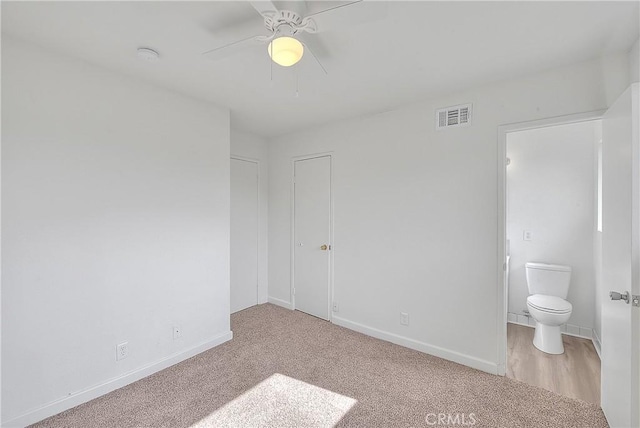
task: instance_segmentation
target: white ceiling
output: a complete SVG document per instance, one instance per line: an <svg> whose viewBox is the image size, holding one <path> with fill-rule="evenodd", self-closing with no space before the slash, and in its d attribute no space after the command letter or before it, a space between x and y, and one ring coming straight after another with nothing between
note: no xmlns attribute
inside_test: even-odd
<svg viewBox="0 0 640 428"><path fill-rule="evenodd" d="M213 63L202 56L203 52L240 38L265 33L260 17L252 6L242 1L154 2L2 2L2 32L157 84L231 109L233 126L265 136L274 136L322 123L389 109L439 93L448 92L578 62L629 49L639 34L639 2L413 2L388 1L384 19L313 36L323 49L318 52L329 73L325 75L308 54L297 67L299 96L295 96L296 70L273 66L273 82L270 78L270 63L263 45ZM153 48L161 54L161 62L149 63L136 59L135 50L141 46ZM307 10L324 9L329 3L306 1ZM366 3L347 7L366 7Z"/></svg>

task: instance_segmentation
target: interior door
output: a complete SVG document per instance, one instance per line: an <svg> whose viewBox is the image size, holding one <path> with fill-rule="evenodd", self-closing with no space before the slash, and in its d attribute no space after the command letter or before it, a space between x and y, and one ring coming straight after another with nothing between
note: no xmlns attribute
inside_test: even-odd
<svg viewBox="0 0 640 428"><path fill-rule="evenodd" d="M640 212L639 208L640 188L639 164L640 160L638 125L640 111L638 107L639 87L637 83L628 88L605 114L603 122L602 170L603 190L602 238L603 246L603 283L606 289L631 296L640 294L639 267ZM602 315L602 390L601 405L611 427L637 427L640 423L640 399L639 395L640 381L640 344L638 337L640 326L640 308L622 299L612 301L609 296L603 296Z"/></svg>
<svg viewBox="0 0 640 428"><path fill-rule="evenodd" d="M329 320L330 248L331 226L331 156L323 156L315 158L294 161L294 302L296 309L323 319Z"/></svg>
<svg viewBox="0 0 640 428"><path fill-rule="evenodd" d="M258 301L258 168L257 162L231 158L231 223L230 236L231 240L230 251L230 304L232 313L256 305Z"/></svg>

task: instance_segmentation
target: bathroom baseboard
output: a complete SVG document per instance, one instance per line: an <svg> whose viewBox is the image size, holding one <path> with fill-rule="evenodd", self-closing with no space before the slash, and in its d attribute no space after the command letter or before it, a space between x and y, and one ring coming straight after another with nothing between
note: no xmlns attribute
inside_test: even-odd
<svg viewBox="0 0 640 428"><path fill-rule="evenodd" d="M593 341L593 337L587 334L583 334L566 331L561 331L562 334L565 335L581 338L591 340ZM508 323L519 325L532 328L535 328L535 325L531 325L529 324L516 321L508 321ZM580 330L585 330L587 329L583 327L579 327ZM593 333L593 330L589 329L590 333ZM597 346L595 350L598 350Z"/></svg>

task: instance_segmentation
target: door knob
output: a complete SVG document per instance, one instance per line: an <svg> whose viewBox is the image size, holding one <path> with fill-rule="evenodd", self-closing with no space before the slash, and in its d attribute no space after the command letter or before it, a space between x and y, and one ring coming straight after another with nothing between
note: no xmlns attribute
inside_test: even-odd
<svg viewBox="0 0 640 428"><path fill-rule="evenodd" d="M328 247L325 243L325 245L323 245L319 248L324 251L325 251L329 248Z"/></svg>
<svg viewBox="0 0 640 428"><path fill-rule="evenodd" d="M611 291L610 294L610 299L613 300L622 300L626 302L628 305L629 301L629 293L627 292L621 293L613 291Z"/></svg>

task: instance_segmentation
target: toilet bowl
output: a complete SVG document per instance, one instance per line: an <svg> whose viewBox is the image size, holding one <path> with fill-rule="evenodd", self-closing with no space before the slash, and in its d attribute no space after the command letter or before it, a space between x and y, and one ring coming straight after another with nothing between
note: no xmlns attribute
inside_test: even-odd
<svg viewBox="0 0 640 428"><path fill-rule="evenodd" d="M566 323L570 318L572 310L572 305L567 301L555 296L536 294L527 297L527 307L530 314L536 322L533 344L537 349L550 354L563 354L564 350L561 333L560 326Z"/></svg>
<svg viewBox="0 0 640 428"><path fill-rule="evenodd" d="M568 321L572 312L572 304L566 300L569 288L571 273L571 268L568 266L529 262L525 264L526 277L530 295L527 299L527 307L531 316L536 322L533 344L540 351L551 354L560 354L564 353L560 326Z"/></svg>

